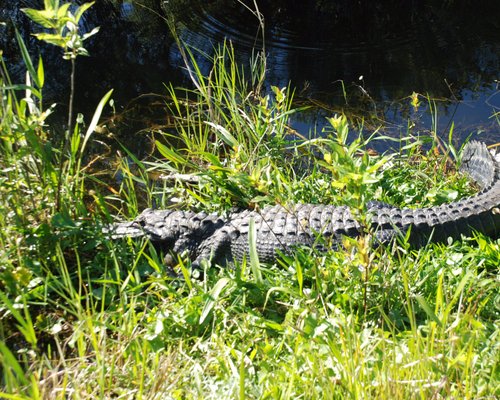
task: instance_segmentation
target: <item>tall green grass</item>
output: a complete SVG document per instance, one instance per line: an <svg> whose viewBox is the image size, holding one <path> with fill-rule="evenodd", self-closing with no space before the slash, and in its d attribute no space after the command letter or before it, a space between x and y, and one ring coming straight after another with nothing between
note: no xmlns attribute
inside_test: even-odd
<svg viewBox="0 0 500 400"><path fill-rule="evenodd" d="M94 178L85 174L84 152L106 97L84 135L72 131L68 153L57 142L42 106L43 63L35 68L23 48L31 82L18 86L9 81L7 67L2 60L0 232L0 397L11 399L65 399L306 398L391 398L395 399L496 398L500 393L497 365L499 355L498 324L500 241L479 236L443 245L430 245L418 251L409 250L403 240L388 248L371 248L368 240L345 242L345 249L318 254L305 248L265 266L254 258L229 268L207 267L202 279L191 278L188 261L179 257L177 269L183 279L174 277L162 266L162 256L146 241L111 241L103 232L101 219L121 210L128 216L140 211L140 197L170 207L175 196L178 206L223 212L235 206L258 208L270 203L321 202L348 204L361 215L368 199L389 200L398 205L443 203L471 193L467 181L450 170L445 183L436 180L436 168L443 170L449 163L433 138L407 137L400 144L400 153L377 155L367 151L375 138L352 132L343 116L333 117L322 139L299 139L289 127L289 117L295 112L292 88L263 88L264 59L257 57L249 70L239 67L229 42L212 57L212 71L205 77L197 66L195 50L184 50L195 84L191 91L169 87L170 107L178 122L174 131L156 132L157 158L143 161L128 153L138 166L138 173L123 161L121 186L110 195L104 185L94 196L96 213L89 212L85 196ZM148 179L149 170L161 171L169 178L156 188ZM422 144L431 139L434 149L422 151ZM59 187L61 203L57 208L55 198Z"/></svg>

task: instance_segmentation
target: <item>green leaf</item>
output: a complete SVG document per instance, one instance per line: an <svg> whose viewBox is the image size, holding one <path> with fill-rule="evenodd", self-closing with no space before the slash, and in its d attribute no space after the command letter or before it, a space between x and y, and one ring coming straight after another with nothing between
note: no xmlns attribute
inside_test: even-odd
<svg viewBox="0 0 500 400"><path fill-rule="evenodd" d="M299 286L300 293L303 294L303 272L302 265L298 259L296 263L295 262L295 267L297 279L297 282Z"/></svg>
<svg viewBox="0 0 500 400"><path fill-rule="evenodd" d="M17 84L15 85L3 86L2 89L5 90L29 90L34 95L38 98L41 99L41 93L35 87L28 85L21 84Z"/></svg>
<svg viewBox="0 0 500 400"><path fill-rule="evenodd" d="M58 9L59 7L59 0L44 0L44 6L46 10L52 10L54 11Z"/></svg>
<svg viewBox="0 0 500 400"><path fill-rule="evenodd" d="M0 392L0 397L1 399L12 400L30 400L33 398L22 395L14 394L9 394L4 392Z"/></svg>
<svg viewBox="0 0 500 400"><path fill-rule="evenodd" d="M424 310L430 319L435 322L440 326L442 326L442 322L441 321L432 310L430 306L427 302L424 297L420 295L416 295L416 299L417 301Z"/></svg>
<svg viewBox="0 0 500 400"><path fill-rule="evenodd" d="M180 155L177 151L173 150L172 150L163 144L158 141L156 141L156 146L161 155L170 161L175 163L178 164L184 164L186 161L186 159Z"/></svg>
<svg viewBox="0 0 500 400"><path fill-rule="evenodd" d="M18 308L14 305L4 293L0 291L0 299L2 304L6 307L16 320L18 324L17 327L19 331L23 334L25 340L29 343L34 347L36 347L37 341L37 336L35 332L30 313L23 297L24 304L23 305L24 316L20 313Z"/></svg>
<svg viewBox="0 0 500 400"><path fill-rule="evenodd" d="M37 74L40 90L44 85L44 69L42 57L40 55L38 65Z"/></svg>
<svg viewBox="0 0 500 400"><path fill-rule="evenodd" d="M104 107L108 101L113 92L113 89L112 89L106 93L100 101L97 107L90 124L86 132L84 139L83 139L81 151L83 152L88 140L95 129L97 125L101 115Z"/></svg>
<svg viewBox="0 0 500 400"><path fill-rule="evenodd" d="M206 302L202 311L199 321L200 325L204 322L214 307L223 289L230 281L228 278L221 278L215 285L209 293L209 297Z"/></svg>
<svg viewBox="0 0 500 400"><path fill-rule="evenodd" d="M222 169L223 169L223 165L220 160L216 155L206 152L200 152L200 156L201 156L208 161L215 167L219 167Z"/></svg>
<svg viewBox="0 0 500 400"><path fill-rule="evenodd" d="M75 14L75 20L78 24L78 22L85 11L92 6L95 2L96 1L91 2L82 4L76 11Z"/></svg>
<svg viewBox="0 0 500 400"><path fill-rule="evenodd" d="M301 111L298 109L293 109L288 111L280 113L276 117L270 118L270 122L273 122L278 121L281 119L286 120L289 116L298 112L299 111Z"/></svg>
<svg viewBox="0 0 500 400"><path fill-rule="evenodd" d="M250 264L253 274L255 282L259 285L263 284L263 280L261 272L259 259L257 251L255 222L253 218L250 218L249 227L249 246Z"/></svg>
<svg viewBox="0 0 500 400"><path fill-rule="evenodd" d="M280 332L284 331L284 327L280 324L277 322L270 320L265 320L264 323L266 327L275 331Z"/></svg>
<svg viewBox="0 0 500 400"><path fill-rule="evenodd" d="M3 367L2 367L4 375L7 368L12 370L15 374L18 379L25 385L27 385L28 381L24 373L22 368L17 360L17 356L16 358L2 340L0 343L0 353ZM15 399L20 398L25 398L23 397L12 396L11 398ZM0 393L3 399L3 393ZM8 396L4 398L9 398Z"/></svg>
<svg viewBox="0 0 500 400"><path fill-rule="evenodd" d="M77 154L80 144L81 140L81 136L79 132L79 125L75 123L73 134L71 135L70 146L70 150L72 157ZM82 152L83 150L83 145L82 147Z"/></svg>
<svg viewBox="0 0 500 400"><path fill-rule="evenodd" d="M57 9L57 14L56 18L59 20L60 20L65 17L68 17L68 10L71 5L71 3L66 3L61 6L61 7Z"/></svg>
<svg viewBox="0 0 500 400"><path fill-rule="evenodd" d="M239 143L235 137L221 125L210 122L205 123L215 129L217 136L221 138L225 143L232 147L236 147L240 144Z"/></svg>
<svg viewBox="0 0 500 400"><path fill-rule="evenodd" d="M98 33L100 28L101 27L96 27L91 31L87 33L82 36L82 41L87 39L92 36Z"/></svg>
<svg viewBox="0 0 500 400"><path fill-rule="evenodd" d="M79 47L77 51L77 53L78 55L89 56L89 55L88 51L84 48L83 47Z"/></svg>
<svg viewBox="0 0 500 400"><path fill-rule="evenodd" d="M31 58L24 42L22 38L17 29L15 31L17 41L19 45L23 59L23 60L30 75L37 87L40 87L40 82L39 82L37 73L35 71Z"/></svg>
<svg viewBox="0 0 500 400"><path fill-rule="evenodd" d="M271 88L274 94L275 94L276 100L279 103L283 102L285 98L285 94L279 87L275 86L271 86Z"/></svg>
<svg viewBox="0 0 500 400"><path fill-rule="evenodd" d="M460 297L465 286L472 277L473 275L473 270L469 270L463 277L460 282L456 289L454 294L451 300L449 301L445 311L448 316L453 307Z"/></svg>
<svg viewBox="0 0 500 400"><path fill-rule="evenodd" d="M55 29L57 26L56 22L53 19L54 15L53 12L46 10L39 10L28 8L24 8L20 10L27 15L31 20L45 28L50 29Z"/></svg>
<svg viewBox="0 0 500 400"><path fill-rule="evenodd" d="M38 39L41 40L53 45L63 48L66 46L66 41L58 34L42 33L41 33L33 35Z"/></svg>

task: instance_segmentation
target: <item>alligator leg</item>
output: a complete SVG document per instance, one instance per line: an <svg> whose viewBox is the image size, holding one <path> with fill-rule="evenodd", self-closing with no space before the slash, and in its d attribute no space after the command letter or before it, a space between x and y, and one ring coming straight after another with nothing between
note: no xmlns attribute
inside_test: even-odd
<svg viewBox="0 0 500 400"><path fill-rule="evenodd" d="M216 231L213 236L210 237L205 240L198 249L198 255L192 263L193 268L201 269L202 265L201 265L204 260L211 264L216 263L220 263L224 264L232 261L231 246L231 241L238 235L237 231L233 230L226 226Z"/></svg>

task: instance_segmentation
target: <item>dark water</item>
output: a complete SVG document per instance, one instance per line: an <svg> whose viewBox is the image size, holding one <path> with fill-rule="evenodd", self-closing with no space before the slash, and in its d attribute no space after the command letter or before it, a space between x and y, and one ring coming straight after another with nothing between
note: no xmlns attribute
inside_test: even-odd
<svg viewBox="0 0 500 400"><path fill-rule="evenodd" d="M227 39L233 42L239 62L247 66L253 52L264 47L267 55L267 84L283 87L291 83L300 104L316 105L295 118L292 125L304 135L320 134L326 117L344 111L363 120L367 131L373 130L384 121L384 131L396 136L406 133L409 119L417 130L427 131L433 128L433 119L423 96L421 108L416 111L410 106L410 95L414 92L434 99L437 109L437 132L445 138L453 121L456 141L473 133L489 143L500 142L498 126L492 115L500 110L500 17L500 1L324 1L262 0L256 1L265 21L265 31L260 30L259 21L250 9L254 9L253 1L245 0L247 7L238 1L180 1L119 1L103 0L97 2L88 12L83 24L86 30L99 25L102 31L86 45L92 57L78 60L77 109L90 113L102 95L110 88L115 88L114 99L118 112L136 107L141 113L124 122L121 130L130 134L158 121L152 105L160 98L148 94L165 94L164 82L187 87L189 83L178 49L171 37L165 18L174 20L182 41L209 55L213 55L213 48ZM0 29L0 45L5 49L4 56L15 72L22 69L15 49L10 19L14 20L35 54L37 47L42 51L50 84L45 95L59 100L68 94L68 65L62 61L58 52L29 38L28 32L36 30L18 10L21 6L40 7L41 1L0 1L0 19L8 23ZM208 75L211 64L200 56L199 63ZM136 135L122 141L127 145L136 142ZM65 101L58 107L65 112Z"/></svg>

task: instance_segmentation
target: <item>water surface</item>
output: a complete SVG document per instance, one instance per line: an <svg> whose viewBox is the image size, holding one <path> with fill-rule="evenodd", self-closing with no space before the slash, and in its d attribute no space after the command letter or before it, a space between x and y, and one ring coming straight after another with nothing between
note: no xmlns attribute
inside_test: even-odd
<svg viewBox="0 0 500 400"><path fill-rule="evenodd" d="M89 113L108 88L115 88L114 99L118 112L139 103L140 115L123 124L122 130L130 131L127 146L136 142L135 131L157 122L151 103L160 104L158 95L165 95L164 83L171 83L175 86L186 86L190 84L178 49L170 34L166 19L174 21L181 40L209 56L214 55L214 48L228 39L233 43L238 61L246 66L254 52L264 48L267 56L267 86L293 87L300 104L316 105L293 119L293 126L304 135L320 134L327 116L344 111L365 121L365 130L373 130L383 122L385 130L395 136L406 134L409 119L417 130L428 131L434 127L445 138L453 121L457 142L472 133L491 143L500 142L500 135L491 114L500 110L499 77L500 31L500 3L496 1L383 1L379 2L259 0L257 4L265 22L263 31L254 10L253 1L240 2L235 0L201 1L168 0L116 1L97 1L82 23L85 30L100 25L101 31L87 45L91 57L78 59L77 108ZM33 50L40 48L45 61L47 74L51 82L45 95L61 101L59 108L64 114L68 80L68 64L61 61L59 51L29 39L29 32L37 30L19 11L19 3L0 0L0 18L8 23L2 27L0 43L5 50L4 55L15 72L23 70L14 45L11 21L15 22ZM409 105L412 92L421 94L422 106L416 111ZM425 95L434 100L437 111L436 126L425 100ZM200 56L197 60L208 75L211 67L210 61ZM40 7L39 1L19 1L21 6Z"/></svg>

